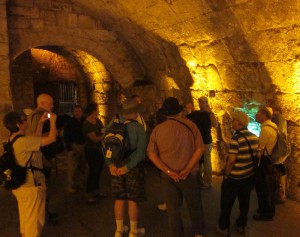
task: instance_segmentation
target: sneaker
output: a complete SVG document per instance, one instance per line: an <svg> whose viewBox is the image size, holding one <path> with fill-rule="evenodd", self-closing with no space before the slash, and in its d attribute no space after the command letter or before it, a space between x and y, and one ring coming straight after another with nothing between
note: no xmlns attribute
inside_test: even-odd
<svg viewBox="0 0 300 237"><path fill-rule="evenodd" d="M243 226L238 226L236 223L235 227L238 234L243 235L245 234L245 227Z"/></svg>
<svg viewBox="0 0 300 237"><path fill-rule="evenodd" d="M124 226L123 229L123 231L116 231L115 233L115 237L123 237L125 233L127 233L129 229L128 226Z"/></svg>
<svg viewBox="0 0 300 237"><path fill-rule="evenodd" d="M206 190L211 188L211 185L209 184L203 184L201 187L202 190Z"/></svg>
<svg viewBox="0 0 300 237"><path fill-rule="evenodd" d="M217 225L216 231L220 236L225 237L229 237L230 236L229 229L222 229L218 226Z"/></svg>
<svg viewBox="0 0 300 237"><path fill-rule="evenodd" d="M88 197L86 201L88 204L93 204L97 202L99 200L97 198L93 197Z"/></svg>
<svg viewBox="0 0 300 237"><path fill-rule="evenodd" d="M142 228L138 228L136 232L131 232L129 233L129 237L138 237L146 235L145 234L145 228L141 227Z"/></svg>
<svg viewBox="0 0 300 237"><path fill-rule="evenodd" d="M167 206L165 202L163 203L162 203L158 205L158 209L162 211L166 211L167 210Z"/></svg>

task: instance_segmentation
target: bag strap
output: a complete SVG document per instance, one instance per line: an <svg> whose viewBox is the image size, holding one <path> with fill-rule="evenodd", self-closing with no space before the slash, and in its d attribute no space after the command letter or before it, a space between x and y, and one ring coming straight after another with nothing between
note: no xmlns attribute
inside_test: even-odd
<svg viewBox="0 0 300 237"><path fill-rule="evenodd" d="M254 159L253 151L249 141L245 135L239 131L236 131L237 134L241 135L245 139L250 151L251 155L251 157L254 165L255 160Z"/></svg>
<svg viewBox="0 0 300 237"><path fill-rule="evenodd" d="M172 118L168 118L168 120L171 120L176 121L181 124L185 126L187 129L188 127L188 129L192 134L195 140L195 136L191 128L186 124L176 119Z"/></svg>

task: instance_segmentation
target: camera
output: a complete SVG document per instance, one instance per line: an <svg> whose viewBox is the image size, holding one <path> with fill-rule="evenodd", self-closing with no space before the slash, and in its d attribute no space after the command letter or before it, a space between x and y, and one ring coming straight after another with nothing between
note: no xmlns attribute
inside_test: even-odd
<svg viewBox="0 0 300 237"><path fill-rule="evenodd" d="M47 118L50 118L50 113L47 113Z"/></svg>

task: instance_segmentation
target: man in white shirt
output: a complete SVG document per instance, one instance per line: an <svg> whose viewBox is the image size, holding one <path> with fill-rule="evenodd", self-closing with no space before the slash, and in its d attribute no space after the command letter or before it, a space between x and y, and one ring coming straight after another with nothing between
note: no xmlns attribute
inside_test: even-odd
<svg viewBox="0 0 300 237"><path fill-rule="evenodd" d="M257 194L258 202L259 209L257 214L252 217L258 221L262 220L267 221L272 221L275 214L275 205L276 201L275 194L276 185L275 172L275 166L270 162L269 156L272 152L276 143L277 139L277 125L271 121L273 115L273 111L271 107L262 106L259 110L256 115L256 121L261 124L261 131L259 139L260 157L260 164L256 172L255 177L255 185Z"/></svg>

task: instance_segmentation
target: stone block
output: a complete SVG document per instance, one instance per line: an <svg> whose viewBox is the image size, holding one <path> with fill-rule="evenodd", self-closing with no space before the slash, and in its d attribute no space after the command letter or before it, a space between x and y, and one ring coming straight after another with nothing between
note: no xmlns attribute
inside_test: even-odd
<svg viewBox="0 0 300 237"><path fill-rule="evenodd" d="M0 43L4 43L8 44L8 36L6 32L5 33L1 33L0 31Z"/></svg>
<svg viewBox="0 0 300 237"><path fill-rule="evenodd" d="M35 30L42 30L44 27L44 21L40 19L32 19L31 22L32 28Z"/></svg>
<svg viewBox="0 0 300 237"><path fill-rule="evenodd" d="M41 17L44 21L45 25L50 26L55 26L56 24L56 16L55 12L46 10L47 11L41 11Z"/></svg>
<svg viewBox="0 0 300 237"><path fill-rule="evenodd" d="M70 3L66 1L51 1L52 5L52 9L57 11L70 12L72 11L72 3Z"/></svg>
<svg viewBox="0 0 300 237"><path fill-rule="evenodd" d="M11 16L13 17L9 17L8 25L9 29L27 29L31 28L31 24L30 19L21 17Z"/></svg>
<svg viewBox="0 0 300 237"><path fill-rule="evenodd" d="M33 0L10 0L9 3L10 6L14 6L25 7L33 7L34 5Z"/></svg>
<svg viewBox="0 0 300 237"><path fill-rule="evenodd" d="M95 22L91 17L84 15L79 15L78 23L78 27L82 29L91 29L96 28L96 26Z"/></svg>
<svg viewBox="0 0 300 237"><path fill-rule="evenodd" d="M35 1L35 6L40 9L52 9L52 1L46 0L37 0L39 1Z"/></svg>
<svg viewBox="0 0 300 237"><path fill-rule="evenodd" d="M72 13L68 14L68 21L67 19L68 23L67 26L71 28L77 28L78 26L78 15L76 14L70 14Z"/></svg>
<svg viewBox="0 0 300 237"><path fill-rule="evenodd" d="M9 45L6 43L1 43L0 41L0 52L1 56L7 56L8 58L9 52Z"/></svg>
<svg viewBox="0 0 300 237"><path fill-rule="evenodd" d="M10 7L9 10L9 15L12 16L19 16L31 18L39 18L39 9L35 8L23 7Z"/></svg>
<svg viewBox="0 0 300 237"><path fill-rule="evenodd" d="M67 14L63 12L56 12L56 18L57 26L60 27L67 27L68 25L68 14Z"/></svg>

